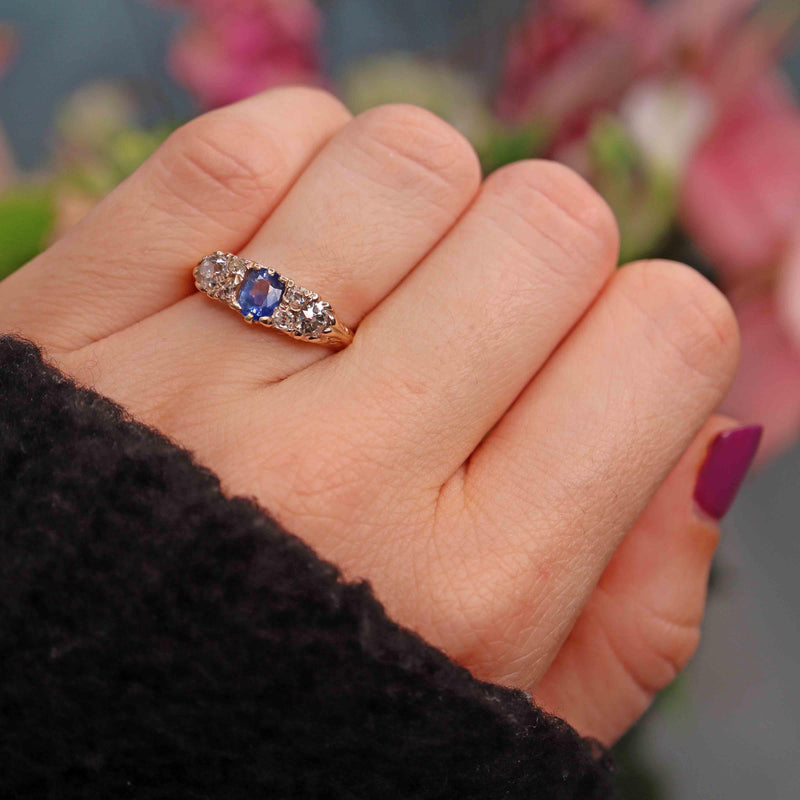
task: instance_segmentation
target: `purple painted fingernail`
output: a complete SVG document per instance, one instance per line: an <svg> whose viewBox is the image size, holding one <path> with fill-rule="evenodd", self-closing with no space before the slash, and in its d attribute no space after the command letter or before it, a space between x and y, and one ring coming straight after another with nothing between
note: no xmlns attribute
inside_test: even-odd
<svg viewBox="0 0 800 800"><path fill-rule="evenodd" d="M763 426L753 425L724 431L718 434L710 444L706 458L699 472L694 494L694 500L705 513L718 520L724 516L733 502L756 453L763 430Z"/></svg>

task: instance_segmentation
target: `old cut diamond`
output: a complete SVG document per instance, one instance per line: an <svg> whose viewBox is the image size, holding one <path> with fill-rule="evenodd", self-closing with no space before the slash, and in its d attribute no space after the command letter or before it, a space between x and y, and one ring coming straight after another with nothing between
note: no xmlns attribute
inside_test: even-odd
<svg viewBox="0 0 800 800"><path fill-rule="evenodd" d="M242 277L244 277L248 269L248 261L245 259L235 255L230 261L228 267L228 271L231 276L236 275Z"/></svg>
<svg viewBox="0 0 800 800"><path fill-rule="evenodd" d="M330 325L332 320L328 304L321 301L315 301L304 306L300 313L304 333L312 336L320 334Z"/></svg>
<svg viewBox="0 0 800 800"><path fill-rule="evenodd" d="M279 307L274 313L272 319L273 326L283 331L292 332L296 330L298 321L293 313L285 307Z"/></svg>
<svg viewBox="0 0 800 800"><path fill-rule="evenodd" d="M227 264L227 257L220 254L215 254L204 257L194 270L194 275L197 286L202 290L207 292L216 288L220 283Z"/></svg>
<svg viewBox="0 0 800 800"><path fill-rule="evenodd" d="M307 299L302 290L298 287L293 287L286 290L284 294L284 300L293 311L299 311Z"/></svg>

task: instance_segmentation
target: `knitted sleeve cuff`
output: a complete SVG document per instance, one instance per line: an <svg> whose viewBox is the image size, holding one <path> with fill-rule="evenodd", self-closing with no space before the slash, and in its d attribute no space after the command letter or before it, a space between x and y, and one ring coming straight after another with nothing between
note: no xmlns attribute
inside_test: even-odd
<svg viewBox="0 0 800 800"><path fill-rule="evenodd" d="M0 336L0 793L3 797L228 798L482 798L612 798L609 763L600 746L579 737L568 725L536 708L523 692L480 682L433 647L389 619L367 584L345 582L338 571L247 499L224 497L217 478L163 436L130 419L121 408L48 367L32 344Z"/></svg>

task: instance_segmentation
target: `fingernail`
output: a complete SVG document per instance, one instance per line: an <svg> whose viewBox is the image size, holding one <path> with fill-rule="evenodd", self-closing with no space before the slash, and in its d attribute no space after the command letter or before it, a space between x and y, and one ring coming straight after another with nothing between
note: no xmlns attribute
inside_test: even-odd
<svg viewBox="0 0 800 800"><path fill-rule="evenodd" d="M756 453L763 430L762 426L755 425L742 427L721 432L711 442L704 462L699 472L694 494L694 499L700 509L716 520L720 520L728 510L733 502L746 475Z"/></svg>

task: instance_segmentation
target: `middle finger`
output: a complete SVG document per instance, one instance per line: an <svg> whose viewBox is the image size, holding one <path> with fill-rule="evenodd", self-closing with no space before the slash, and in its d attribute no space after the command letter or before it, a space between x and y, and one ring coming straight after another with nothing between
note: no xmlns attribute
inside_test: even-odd
<svg viewBox="0 0 800 800"><path fill-rule="evenodd" d="M478 189L481 172L473 149L457 131L427 111L409 106L385 106L367 111L348 124L321 150L269 218L240 253L319 293L348 325L355 326L370 309L383 299L447 232ZM198 293L132 328L95 346L91 358L95 386L114 396L114 387L98 380L98 362L112 365L104 377L113 383L117 363L126 366L120 380L131 383L131 368L149 384L171 376L178 358L190 380L206 382L232 374L251 376L256 386L279 379L323 356L326 351L257 326L246 326L238 314Z"/></svg>

